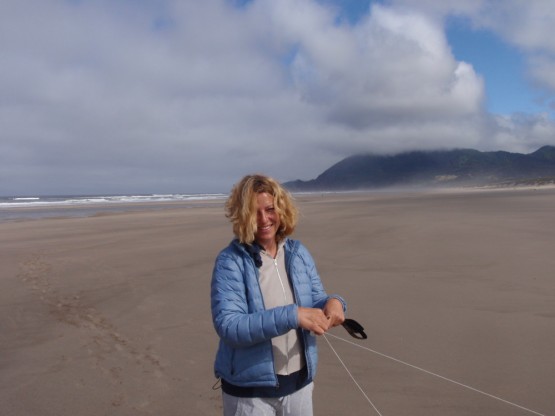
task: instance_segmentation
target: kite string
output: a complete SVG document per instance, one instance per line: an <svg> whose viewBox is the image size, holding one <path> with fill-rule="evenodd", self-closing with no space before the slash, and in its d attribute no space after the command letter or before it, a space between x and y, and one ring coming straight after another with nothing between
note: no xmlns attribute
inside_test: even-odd
<svg viewBox="0 0 555 416"><path fill-rule="evenodd" d="M379 352L350 341L338 336L332 334L328 332L327 334L335 338L373 353L407 366L455 384L481 394L494 399L505 403L539 416L547 416L543 414L506 400L494 395L487 393L475 388L440 375L398 359ZM326 340L331 348L331 345L326 337ZM342 361L340 360L342 364L346 368ZM367 397L365 393L365 397Z"/></svg>
<svg viewBox="0 0 555 416"><path fill-rule="evenodd" d="M369 403L379 416L383 416L364 391L356 380L343 361L339 355L333 347L330 342L326 336L326 334L323 334L323 336L330 348L336 356L341 364L355 384Z"/></svg>

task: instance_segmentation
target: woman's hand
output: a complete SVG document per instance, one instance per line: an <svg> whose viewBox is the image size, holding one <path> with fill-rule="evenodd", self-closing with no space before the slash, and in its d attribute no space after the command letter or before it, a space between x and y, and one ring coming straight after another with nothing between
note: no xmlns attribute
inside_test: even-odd
<svg viewBox="0 0 555 416"><path fill-rule="evenodd" d="M345 319L342 303L337 299L331 297L325 305L323 310L318 308L314 308L298 307L298 316L299 326L304 329L308 330L318 335L324 334L328 329L342 324Z"/></svg>
<svg viewBox="0 0 555 416"><path fill-rule="evenodd" d="M308 308L298 306L298 318L299 326L318 335L322 335L329 329L330 325L330 320L325 314L322 309L316 308Z"/></svg>
<svg viewBox="0 0 555 416"><path fill-rule="evenodd" d="M345 318L342 304L339 300L335 298L330 298L324 307L323 311L325 315L329 321L329 328L334 327L340 325L344 322Z"/></svg>

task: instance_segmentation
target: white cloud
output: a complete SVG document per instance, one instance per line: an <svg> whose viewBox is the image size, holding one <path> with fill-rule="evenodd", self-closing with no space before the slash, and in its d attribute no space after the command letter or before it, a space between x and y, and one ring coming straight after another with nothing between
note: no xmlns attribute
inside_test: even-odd
<svg viewBox="0 0 555 416"><path fill-rule="evenodd" d="M476 29L482 29L491 31L510 44L518 48L525 55L531 79L543 87L551 89L551 94L555 93L555 41L555 2L542 0L531 0L527 1L515 0L498 1L494 0L474 0L461 2L457 0L436 1L432 0L392 0L391 2L395 7L408 8L421 11L440 19L450 15L467 17Z"/></svg>
<svg viewBox="0 0 555 416"><path fill-rule="evenodd" d="M509 149L516 152L527 153L536 150L547 143L553 144L553 139L555 136L555 126L553 122L547 114L537 114L533 115L521 114L517 114L510 116L495 116L492 120L494 124L491 133L491 139L489 145L490 149Z"/></svg>
<svg viewBox="0 0 555 416"><path fill-rule="evenodd" d="M305 101L324 110L331 120L358 128L366 128L377 123L391 123L390 117L413 122L428 118L432 114L436 117L445 115L458 117L481 111L483 96L482 80L477 76L470 65L456 62L451 53L440 25L422 15L401 13L379 6L374 6L370 17L364 20L355 28L335 25L333 15L323 15L316 19L303 21L298 17L293 26L287 17L293 13L294 6L287 14L282 10L295 2L274 2L281 13L271 11L278 33L285 33L284 38L289 39L296 52L290 69L296 87ZM283 21L278 20L275 16L282 16Z"/></svg>
<svg viewBox="0 0 555 416"><path fill-rule="evenodd" d="M555 54L555 46L551 40L555 34L555 28L553 24L555 20L555 4L549 1L539 0L522 1L518 0L508 0L501 2L491 0L483 1L481 7L475 9L469 15L478 27L483 27L494 31L512 43L530 51L537 50L542 50Z"/></svg>
<svg viewBox="0 0 555 416"><path fill-rule="evenodd" d="M1 2L0 11L0 194L47 192L124 192L225 191L244 172L264 171L284 180L315 177L331 164L352 153L365 151L390 152L420 148L474 147L528 150L543 140L551 142L552 121L546 117L525 121L499 120L484 112L484 82L469 63L455 61L443 31L443 18L447 12L475 16L487 9L488 2L398 2L373 8L357 25L337 24L335 11L314 1L256 0L239 10L223 0L138 2L30 0ZM549 54L537 67L536 78L551 84ZM545 51L550 36L526 43ZM486 20L475 21L499 31Z"/></svg>

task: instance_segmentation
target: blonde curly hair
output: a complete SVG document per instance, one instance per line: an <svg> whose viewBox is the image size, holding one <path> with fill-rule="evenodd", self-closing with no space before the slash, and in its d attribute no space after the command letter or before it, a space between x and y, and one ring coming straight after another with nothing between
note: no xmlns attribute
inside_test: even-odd
<svg viewBox="0 0 555 416"><path fill-rule="evenodd" d="M232 223L234 233L241 243L252 244L255 240L255 235L257 231L257 208L256 195L262 193L267 193L273 196L275 212L279 215L280 227L276 235L277 242L281 241L286 237L293 233L297 223L298 215L298 211L293 202L291 195L275 180L267 176L256 174L244 176L233 188L225 204L226 216Z"/></svg>

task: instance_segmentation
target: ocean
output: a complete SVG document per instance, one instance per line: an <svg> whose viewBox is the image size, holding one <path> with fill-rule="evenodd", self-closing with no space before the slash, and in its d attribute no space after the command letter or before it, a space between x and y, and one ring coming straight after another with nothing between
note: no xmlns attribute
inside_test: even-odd
<svg viewBox="0 0 555 416"><path fill-rule="evenodd" d="M53 196L16 196L0 197L0 221L6 221L58 217L83 217L105 212L113 212L134 211L157 208L172 207L167 202L183 203L186 207L188 202L209 201L227 199L227 194L213 193L215 194L155 194L133 195L75 195Z"/></svg>

